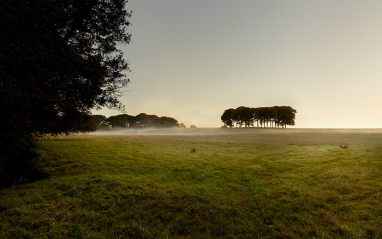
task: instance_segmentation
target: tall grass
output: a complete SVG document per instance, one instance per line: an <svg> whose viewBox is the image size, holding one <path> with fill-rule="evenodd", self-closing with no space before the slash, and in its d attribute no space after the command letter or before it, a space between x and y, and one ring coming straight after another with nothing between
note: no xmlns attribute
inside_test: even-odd
<svg viewBox="0 0 382 239"><path fill-rule="evenodd" d="M378 238L382 237L382 206L381 202L382 180L382 136L381 132L337 131L250 130L243 132L236 131L232 134L213 136L74 136L41 140L39 152L46 160L46 169L51 176L43 180L0 190L0 238ZM346 150L337 146L345 142L350 145Z"/></svg>

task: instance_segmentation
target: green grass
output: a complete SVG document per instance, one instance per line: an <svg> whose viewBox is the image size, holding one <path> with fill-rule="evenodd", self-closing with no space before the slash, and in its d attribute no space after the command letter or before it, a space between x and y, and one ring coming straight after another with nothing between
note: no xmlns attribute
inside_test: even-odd
<svg viewBox="0 0 382 239"><path fill-rule="evenodd" d="M46 160L46 169L51 176L43 180L0 190L0 238L382 238L382 131L369 131L267 130L231 130L232 134L197 136L73 136L41 140L39 151ZM338 145L348 145L344 149Z"/></svg>

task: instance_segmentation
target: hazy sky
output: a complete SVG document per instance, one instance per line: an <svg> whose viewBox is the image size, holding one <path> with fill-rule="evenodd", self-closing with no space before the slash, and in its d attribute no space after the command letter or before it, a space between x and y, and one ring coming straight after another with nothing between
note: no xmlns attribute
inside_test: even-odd
<svg viewBox="0 0 382 239"><path fill-rule="evenodd" d="M129 76L132 82L126 90L121 100L126 106L127 113L133 115L143 112L160 116L171 116L188 127L193 124L202 127L218 127L222 125L220 118L225 109L241 106L254 107L281 105L289 105L297 110L296 127L353 128L382 128L382 0L261 0L130 0L127 6L133 13L130 30L132 42L123 49L132 71ZM105 110L92 112L108 116L121 113L116 111Z"/></svg>

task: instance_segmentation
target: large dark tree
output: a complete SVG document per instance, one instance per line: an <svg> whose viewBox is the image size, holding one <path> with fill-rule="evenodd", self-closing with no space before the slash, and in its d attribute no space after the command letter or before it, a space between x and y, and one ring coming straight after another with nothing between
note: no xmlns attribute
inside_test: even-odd
<svg viewBox="0 0 382 239"><path fill-rule="evenodd" d="M126 77L125 72L128 68L127 62L122 58L122 54L117 48L117 43L127 44L130 40L130 36L126 31L131 13L125 7L127 0L2 0L0 4L0 23L1 27L0 44L0 172L4 169L6 162L28 157L32 154L31 147L34 133L55 133L66 132L73 128L74 123L92 108L104 106L118 108L122 107L118 99L120 88L126 86L129 81Z"/></svg>

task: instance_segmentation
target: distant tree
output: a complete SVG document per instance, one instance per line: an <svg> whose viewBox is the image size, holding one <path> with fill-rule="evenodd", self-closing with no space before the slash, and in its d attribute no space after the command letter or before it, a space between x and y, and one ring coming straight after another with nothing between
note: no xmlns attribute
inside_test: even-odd
<svg viewBox="0 0 382 239"><path fill-rule="evenodd" d="M256 127L285 127L288 125L295 126L295 114L298 112L290 106L282 106L264 107L252 108L241 106L234 109L230 108L230 109L225 110L221 117L221 119L225 126L230 127L234 126L239 127L245 126L246 127L253 127L256 120Z"/></svg>
<svg viewBox="0 0 382 239"><path fill-rule="evenodd" d="M284 117L280 106L274 106L275 110L276 110L275 125L279 128L281 127L279 126L283 127L283 117Z"/></svg>
<svg viewBox="0 0 382 239"><path fill-rule="evenodd" d="M179 126L181 128L186 128L186 126L182 123L180 123Z"/></svg>
<svg viewBox="0 0 382 239"><path fill-rule="evenodd" d="M255 109L243 106L242 106L239 107L231 111L229 111L226 113L231 112L231 119L236 125L237 126L242 127L244 123L245 128L246 127L248 127L253 126L254 118L254 110Z"/></svg>
<svg viewBox="0 0 382 239"><path fill-rule="evenodd" d="M111 116L106 119L107 125L109 125L113 128L127 128L131 127L135 125L136 121L135 117L127 114L119 114L121 115Z"/></svg>
<svg viewBox="0 0 382 239"><path fill-rule="evenodd" d="M156 127L179 127L179 124L177 120L173 118L169 117L159 117L155 115L148 115L145 113L141 113L136 116L132 116L127 114L122 114L114 116L111 116L108 118L102 123L106 124L101 127L105 129L105 125L110 126L113 128L133 128Z"/></svg>
<svg viewBox="0 0 382 239"><path fill-rule="evenodd" d="M156 115L147 115L147 126L150 127L160 127L161 125L161 121L160 117L159 117Z"/></svg>
<svg viewBox="0 0 382 239"><path fill-rule="evenodd" d="M102 115L91 115L84 113L82 113L82 116L77 118L76 122L71 126L70 131L73 132L92 132L98 130L99 126L104 123L105 123L106 119L106 117Z"/></svg>
<svg viewBox="0 0 382 239"><path fill-rule="evenodd" d="M275 120L277 116L277 111L275 107L265 107L264 110L264 116L266 120L267 127L273 127L273 123Z"/></svg>
<svg viewBox="0 0 382 239"><path fill-rule="evenodd" d="M239 107L233 110L232 115L231 114L232 119L236 126L237 127L242 127L242 126L245 121L244 115L243 112L244 111L246 107L242 106Z"/></svg>
<svg viewBox="0 0 382 239"><path fill-rule="evenodd" d="M178 127L179 125L177 120L173 118L164 116L165 117L160 117L160 121L161 123L160 122L161 127Z"/></svg>
<svg viewBox="0 0 382 239"><path fill-rule="evenodd" d="M254 120L254 108L244 107L241 111L241 118L245 125L245 127L249 127L253 126Z"/></svg>
<svg viewBox="0 0 382 239"><path fill-rule="evenodd" d="M99 124L97 131L98 130L102 131L109 130L112 128L112 127L107 120L104 121Z"/></svg>
<svg viewBox="0 0 382 239"><path fill-rule="evenodd" d="M225 110L221 117L222 122L228 127L233 127L232 112L233 114L234 109L230 108L230 109Z"/></svg>
<svg viewBox="0 0 382 239"><path fill-rule="evenodd" d="M100 126L106 122L106 117L102 115L93 115L83 114L83 116L77 120L73 126L70 130L72 132L92 132L98 130Z"/></svg>
<svg viewBox="0 0 382 239"><path fill-rule="evenodd" d="M197 128L197 126L193 125L191 125L190 128Z"/></svg>
<svg viewBox="0 0 382 239"><path fill-rule="evenodd" d="M265 127L267 120L267 118L266 107L259 107L258 109L257 107L256 113L258 120L259 118L260 123L260 127Z"/></svg>
<svg viewBox="0 0 382 239"><path fill-rule="evenodd" d="M92 130L90 131L95 131L99 129L100 126L105 124L106 122L106 118L107 120L106 116L102 115L92 115L90 119L91 122L90 123L92 126Z"/></svg>
<svg viewBox="0 0 382 239"><path fill-rule="evenodd" d="M141 113L136 116L135 117L135 122L134 127L145 127L149 126L149 120L147 114L143 113Z"/></svg>
<svg viewBox="0 0 382 239"><path fill-rule="evenodd" d="M277 112L279 121L279 125L280 125L285 128L287 124L288 125L295 125L295 115L297 112L296 110L289 106L280 106L279 108L278 106Z"/></svg>

